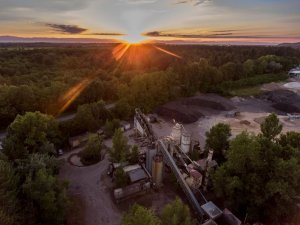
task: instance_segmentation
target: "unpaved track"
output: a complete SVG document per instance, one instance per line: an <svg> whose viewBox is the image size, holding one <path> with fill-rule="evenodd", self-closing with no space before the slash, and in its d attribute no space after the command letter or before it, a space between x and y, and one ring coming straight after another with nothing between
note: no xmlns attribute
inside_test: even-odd
<svg viewBox="0 0 300 225"><path fill-rule="evenodd" d="M121 213L115 205L115 204L112 200L112 195L111 190L109 186L110 184L109 179L106 175L106 171L109 161L105 159L98 164L87 167L76 167L71 165L66 161L62 167L60 173L60 178L64 179L69 181L69 192L74 195L82 199L85 213L84 217L85 225L121 225ZM67 158L69 154L66 154L63 158Z"/></svg>

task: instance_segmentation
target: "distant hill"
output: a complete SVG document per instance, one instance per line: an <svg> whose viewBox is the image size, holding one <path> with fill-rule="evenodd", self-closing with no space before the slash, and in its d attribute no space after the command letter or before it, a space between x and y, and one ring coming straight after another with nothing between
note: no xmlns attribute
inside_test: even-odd
<svg viewBox="0 0 300 225"><path fill-rule="evenodd" d="M110 39L106 39L88 38L54 38L38 37L26 38L26 37L6 36L0 36L0 43L116 43L117 41Z"/></svg>
<svg viewBox="0 0 300 225"><path fill-rule="evenodd" d="M300 49L300 42L296 43L284 43L277 45L279 46L286 47L290 47Z"/></svg>

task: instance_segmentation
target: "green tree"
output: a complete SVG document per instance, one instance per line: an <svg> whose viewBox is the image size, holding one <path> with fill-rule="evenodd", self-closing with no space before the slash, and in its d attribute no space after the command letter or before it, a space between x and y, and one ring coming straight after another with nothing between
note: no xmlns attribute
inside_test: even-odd
<svg viewBox="0 0 300 225"><path fill-rule="evenodd" d="M93 134L95 135L90 135L86 146L84 150L79 153L80 159L81 157L81 162L85 165L91 165L97 163L101 160L102 141L99 137L100 136Z"/></svg>
<svg viewBox="0 0 300 225"><path fill-rule="evenodd" d="M177 197L175 201L171 203L166 205L163 210L161 217L162 221L162 225L194 225L196 224L191 217L191 215L189 207L186 205Z"/></svg>
<svg viewBox="0 0 300 225"><path fill-rule="evenodd" d="M91 132L95 131L100 128L100 126L104 125L104 123L106 120L111 118L111 113L105 108L105 104L103 101L100 101L96 102L79 106L76 114L75 121L75 122L77 126L82 128L82 130L91 131Z"/></svg>
<svg viewBox="0 0 300 225"><path fill-rule="evenodd" d="M130 105L126 99L124 99L124 96L121 96L121 100L117 102L116 106L113 109L114 115L118 118L126 120L130 119L130 118L132 115L133 110Z"/></svg>
<svg viewBox="0 0 300 225"><path fill-rule="evenodd" d="M18 198L18 194L19 190L18 186L20 181L19 177L16 173L14 168L7 162L0 160L0 218L1 224L10 225L14 225L19 224L20 214L20 204Z"/></svg>
<svg viewBox="0 0 300 225"><path fill-rule="evenodd" d="M154 214L153 210L145 208L145 207L136 204L132 206L132 207L129 211L129 212L125 214L122 220L122 225L142 225L140 224L147 225L160 225L161 223L158 217Z"/></svg>
<svg viewBox="0 0 300 225"><path fill-rule="evenodd" d="M255 65L253 60L251 59L249 59L243 63L243 67L245 75L246 75L246 77L254 75L254 71Z"/></svg>
<svg viewBox="0 0 300 225"><path fill-rule="evenodd" d="M137 145L134 145L131 149L131 151L129 155L129 160L130 164L137 164L139 161L139 157L140 153L139 149Z"/></svg>
<svg viewBox="0 0 300 225"><path fill-rule="evenodd" d="M33 173L29 174L26 179L24 184L22 186L23 191L27 199L27 204L32 203L34 207L35 211L36 221L37 224L61 225L64 220L65 211L68 201L66 194L66 189L65 185L59 182L54 176L50 174L44 169L40 169Z"/></svg>
<svg viewBox="0 0 300 225"><path fill-rule="evenodd" d="M128 183L128 177L126 173L124 172L123 168L119 167L119 169L118 167L114 173L114 178L115 186L118 188L125 187Z"/></svg>
<svg viewBox="0 0 300 225"><path fill-rule="evenodd" d="M117 129L120 128L120 121L118 119L115 119L111 120L106 120L105 126L104 128L104 132L106 136L111 137L112 137Z"/></svg>
<svg viewBox="0 0 300 225"><path fill-rule="evenodd" d="M213 158L219 163L220 163L224 162L225 158L225 151L228 149L229 145L229 139L231 135L231 130L229 125L221 123L219 123L211 128L209 132L206 133L206 147L205 145L206 150L212 149L214 152Z"/></svg>
<svg viewBox="0 0 300 225"><path fill-rule="evenodd" d="M120 128L116 130L113 137L113 146L109 151L110 160L113 162L122 162L126 161L126 156L128 155L129 149L128 144L128 140L126 136L125 137L121 129Z"/></svg>
<svg viewBox="0 0 300 225"><path fill-rule="evenodd" d="M59 146L60 142L60 132L58 126L58 122L51 116L45 115L39 112L29 112L22 116L18 115L13 123L9 126L7 135L3 142L4 149L4 153L12 160L26 158L30 154L34 153L38 153L55 154L55 146Z"/></svg>
<svg viewBox="0 0 300 225"><path fill-rule="evenodd" d="M267 126L262 126L266 132L257 136L244 132L231 141L229 150L226 155L228 160L220 167L216 171L213 175L213 183L216 194L224 199L227 205L238 211L243 217L247 214L250 221L255 221L259 220L268 223L284 224L296 211L296 201L295 197L300 194L300 167L299 158L300 148L295 148L289 144L288 138L284 136L278 141L277 139L271 140L267 138L278 136L278 130L269 132ZM288 134L289 137L293 137L291 142L295 147L293 139L296 135L294 134ZM272 121L276 121L272 115L271 116ZM277 127L276 123L272 123Z"/></svg>
<svg viewBox="0 0 300 225"><path fill-rule="evenodd" d="M279 120L275 113L273 113L269 115L261 125L261 129L263 136L271 140L272 139L273 139L281 133L282 129L282 124L280 124Z"/></svg>

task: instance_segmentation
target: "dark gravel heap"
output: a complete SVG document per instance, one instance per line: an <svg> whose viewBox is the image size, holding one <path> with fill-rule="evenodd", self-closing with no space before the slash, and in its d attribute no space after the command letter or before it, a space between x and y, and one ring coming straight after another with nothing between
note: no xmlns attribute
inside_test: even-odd
<svg viewBox="0 0 300 225"><path fill-rule="evenodd" d="M200 118L204 116L209 116L213 114L217 114L223 111L228 111L234 109L234 108L230 100L217 95L210 94L201 95L187 98L185 98L170 102L156 109L156 113L166 119L169 120L175 119L177 122L184 123L191 123L195 122Z"/></svg>
<svg viewBox="0 0 300 225"><path fill-rule="evenodd" d="M273 103L272 107L285 113L300 113L300 96L297 94L291 91L287 90L277 90L266 93L261 97L272 102Z"/></svg>

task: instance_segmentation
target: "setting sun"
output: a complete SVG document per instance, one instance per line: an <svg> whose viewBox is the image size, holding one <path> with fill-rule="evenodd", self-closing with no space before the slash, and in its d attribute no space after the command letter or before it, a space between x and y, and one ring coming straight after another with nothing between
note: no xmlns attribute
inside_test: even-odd
<svg viewBox="0 0 300 225"><path fill-rule="evenodd" d="M139 34L130 34L126 36L125 35L123 39L128 43L131 44L140 44L146 41L146 38L143 36Z"/></svg>

